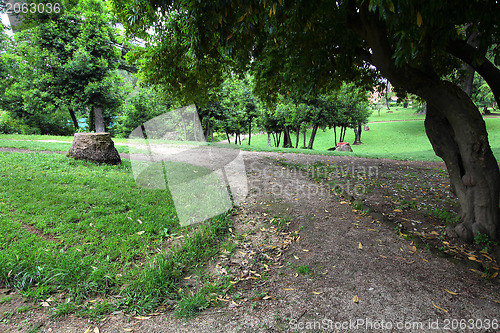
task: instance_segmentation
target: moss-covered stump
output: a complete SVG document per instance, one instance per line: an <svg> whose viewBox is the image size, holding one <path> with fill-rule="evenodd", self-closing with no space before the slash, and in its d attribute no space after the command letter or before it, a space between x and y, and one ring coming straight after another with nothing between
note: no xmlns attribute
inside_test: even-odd
<svg viewBox="0 0 500 333"><path fill-rule="evenodd" d="M121 159L117 150L116 149L109 133L75 133L71 148L68 152L67 156L80 160L85 160L100 164L102 163L115 165L121 163Z"/></svg>

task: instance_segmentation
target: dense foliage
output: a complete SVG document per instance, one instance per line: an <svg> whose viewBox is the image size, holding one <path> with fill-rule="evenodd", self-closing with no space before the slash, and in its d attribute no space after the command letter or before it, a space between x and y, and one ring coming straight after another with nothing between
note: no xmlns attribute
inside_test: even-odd
<svg viewBox="0 0 500 333"><path fill-rule="evenodd" d="M493 239L500 239L500 170L490 147L484 122L478 109L457 80L458 72L469 66L485 79L498 105L500 101L500 23L500 2L493 0L463 1L346 0L338 1L277 0L215 1L182 0L178 1L137 1L113 0L115 10L129 31L149 42L146 50L150 60L144 67L152 81L166 85L181 96L204 94L204 87L216 87L227 67L242 71L249 68L255 79L255 93L270 105L276 104L280 95L289 97L298 102L307 102L338 88L344 80L361 85L375 86L379 73L390 81L398 91L413 93L427 102L426 131L435 152L446 162L453 188L463 207L461 223L454 230L469 242L478 234L487 234ZM285 128L284 146L291 146L290 137Z"/></svg>
<svg viewBox="0 0 500 333"><path fill-rule="evenodd" d="M2 85L5 90L0 102L0 106L4 111L9 111L12 118L18 119L34 131L43 134L68 134L79 127L77 117L88 116L92 107L98 106L104 108L108 124L123 98L119 87L120 77L114 73L121 55L119 51L113 44L116 40L117 32L112 26L113 19L102 3L94 0L83 0L75 4L69 4L57 14L38 17L26 17L24 29L17 31L7 43L5 51L1 56L7 74Z"/></svg>

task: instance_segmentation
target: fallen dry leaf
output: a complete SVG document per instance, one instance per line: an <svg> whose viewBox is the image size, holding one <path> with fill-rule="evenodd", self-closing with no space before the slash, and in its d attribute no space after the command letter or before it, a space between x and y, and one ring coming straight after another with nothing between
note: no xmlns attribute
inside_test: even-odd
<svg viewBox="0 0 500 333"><path fill-rule="evenodd" d="M446 292L452 295L458 295L458 293L456 293L446 289L447 288L443 288Z"/></svg>
<svg viewBox="0 0 500 333"><path fill-rule="evenodd" d="M133 317L134 319L141 320L147 320L151 318L152 317L146 316L136 316L138 317Z"/></svg>
<svg viewBox="0 0 500 333"><path fill-rule="evenodd" d="M438 306L433 302L432 303L434 307L447 313L448 313L448 311Z"/></svg>
<svg viewBox="0 0 500 333"><path fill-rule="evenodd" d="M313 291L312 293L317 295L321 294L321 292L317 292Z"/></svg>
<svg viewBox="0 0 500 333"><path fill-rule="evenodd" d="M353 302L355 303L359 303L359 298L356 294L353 298Z"/></svg>
<svg viewBox="0 0 500 333"><path fill-rule="evenodd" d="M363 249L363 246L361 242L358 242L358 247L359 249Z"/></svg>
<svg viewBox="0 0 500 333"><path fill-rule="evenodd" d="M394 212L398 212L400 213L403 211L399 209L394 209Z"/></svg>
<svg viewBox="0 0 500 333"><path fill-rule="evenodd" d="M138 232L137 231L137 235L141 235L145 233L145 231L143 230Z"/></svg>
<svg viewBox="0 0 500 333"><path fill-rule="evenodd" d="M88 327L88 329L83 333L89 333L91 328L92 327Z"/></svg>
<svg viewBox="0 0 500 333"><path fill-rule="evenodd" d="M485 254L482 254L484 257L491 261L493 261L493 259L489 256Z"/></svg>
<svg viewBox="0 0 500 333"><path fill-rule="evenodd" d="M133 329L127 328L123 328L124 331L128 332L132 332L135 330Z"/></svg>
<svg viewBox="0 0 500 333"><path fill-rule="evenodd" d="M291 288L282 288L282 290L288 291L292 291L295 289Z"/></svg>
<svg viewBox="0 0 500 333"><path fill-rule="evenodd" d="M100 333L100 331L98 327L95 327L94 329L94 333Z"/></svg>

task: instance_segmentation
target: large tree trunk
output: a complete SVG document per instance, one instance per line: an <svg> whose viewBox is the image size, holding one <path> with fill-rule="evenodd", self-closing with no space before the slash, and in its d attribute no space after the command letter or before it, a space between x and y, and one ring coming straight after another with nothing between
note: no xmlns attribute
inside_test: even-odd
<svg viewBox="0 0 500 333"><path fill-rule="evenodd" d="M367 41L372 53L365 55L367 60L395 85L422 97L428 104L425 126L427 134L436 154L442 158L446 163L452 187L457 196L461 206L461 220L455 229L461 238L470 242L480 233L486 235L492 240L500 240L500 174L499 167L489 145L485 123L478 109L464 91L458 86L446 81L440 80L434 72L429 52L428 58L423 60L424 64L417 69L409 65L395 66L394 53L390 45L385 28L376 14L369 11L368 4L363 4L360 9L360 21L356 24L364 27L357 32Z"/></svg>
<svg viewBox="0 0 500 333"><path fill-rule="evenodd" d="M491 239L500 239L499 221L500 217L499 203L500 195L500 176L497 162L493 155L488 142L485 125L477 109L472 102L464 97L458 98L447 93L446 97L451 97L449 101L443 101L445 96L441 97L442 103L429 103L425 123L426 131L434 150L446 163L453 191L457 195L461 208L461 223L457 225L455 229L461 238L470 242L480 233L487 236ZM443 105L448 103L453 106L447 107Z"/></svg>

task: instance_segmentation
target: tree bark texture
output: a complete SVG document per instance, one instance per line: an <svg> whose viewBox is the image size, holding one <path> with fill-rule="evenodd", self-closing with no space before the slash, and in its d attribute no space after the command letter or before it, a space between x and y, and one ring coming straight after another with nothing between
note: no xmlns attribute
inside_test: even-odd
<svg viewBox="0 0 500 333"><path fill-rule="evenodd" d="M464 91L456 85L441 79L434 74L429 60L428 67L414 68L409 65L396 66L393 57L394 52L391 48L384 25L379 20L376 14L369 12L367 5L362 5L359 16L363 26L361 33L372 51L368 59L393 85L398 86L423 98L428 104L425 126L427 134L435 152L446 163L452 187L461 206L461 222L454 228L460 237L470 243L479 234L487 235L491 240L500 240L500 173L498 164L490 148L485 124L480 112Z"/></svg>

